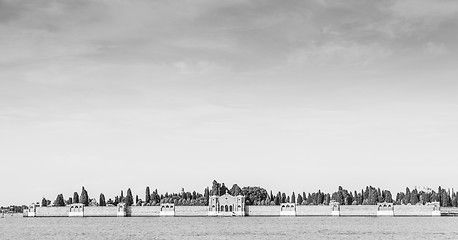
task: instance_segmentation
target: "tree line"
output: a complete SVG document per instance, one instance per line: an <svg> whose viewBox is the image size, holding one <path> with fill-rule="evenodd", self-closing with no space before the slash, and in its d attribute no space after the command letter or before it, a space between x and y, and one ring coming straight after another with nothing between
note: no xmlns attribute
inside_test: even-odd
<svg viewBox="0 0 458 240"><path fill-rule="evenodd" d="M230 189L223 183L218 183L215 179L210 187L205 188L202 193L185 191L183 187L180 193L159 193L157 189L152 191L148 185L145 190L144 198L141 198L137 195L133 196L131 189L127 189L126 194L121 190L119 195L106 199L104 194L100 193L98 199L89 197L87 190L83 186L80 194L74 192L73 196L65 200L63 194L58 194L56 198L52 203L49 199L43 198L41 202L41 206L64 206L75 203L80 203L86 206L115 206L120 203L124 203L130 206L134 205L141 206L155 206L164 203L172 203L179 206L207 206L209 201L209 197L215 195L220 196L227 193L234 196L240 195L245 196L246 205L279 205L282 203L295 203L299 205L328 205L332 202L337 202L342 205L375 205L382 202L393 203L397 205L423 205L432 202L439 202L442 207L458 207L457 193L449 189L447 190L440 187L435 191L430 189L424 190L415 188L411 190L407 187L405 191L397 193L395 198L389 190L384 190L371 186L367 186L359 191L349 191L340 186L334 193L327 193L320 191L305 193L307 192L297 193L293 192L289 194L279 191L275 194L259 186L253 186L240 187L234 183Z"/></svg>

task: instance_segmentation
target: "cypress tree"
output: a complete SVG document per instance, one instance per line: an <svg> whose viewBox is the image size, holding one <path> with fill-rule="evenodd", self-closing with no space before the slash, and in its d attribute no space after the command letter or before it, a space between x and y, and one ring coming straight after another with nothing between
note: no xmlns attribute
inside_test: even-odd
<svg viewBox="0 0 458 240"><path fill-rule="evenodd" d="M419 199L418 198L417 190L416 189L412 190L412 191L410 195L410 201L411 205L415 205L417 204Z"/></svg>
<svg viewBox="0 0 458 240"><path fill-rule="evenodd" d="M65 202L64 198L62 194L59 194L56 199L55 202L55 206L65 206Z"/></svg>
<svg viewBox="0 0 458 240"><path fill-rule="evenodd" d="M287 201L286 196L286 195L287 194L283 193L281 195L281 203L286 203L286 199Z"/></svg>
<svg viewBox="0 0 458 240"><path fill-rule="evenodd" d="M207 206L208 206L209 202L209 200L210 192L208 186L206 189L205 187L204 194L204 205Z"/></svg>
<svg viewBox="0 0 458 240"><path fill-rule="evenodd" d="M295 193L293 192L291 196L291 203L296 203Z"/></svg>
<svg viewBox="0 0 458 240"><path fill-rule="evenodd" d="M303 200L302 196L300 195L302 194L298 194L297 200L297 204L300 205L302 204Z"/></svg>
<svg viewBox="0 0 458 240"><path fill-rule="evenodd" d="M79 196L77 192L74 192L73 197L73 203L79 203Z"/></svg>
<svg viewBox="0 0 458 240"><path fill-rule="evenodd" d="M84 204L86 206L90 205L89 204L89 199L88 194L84 187L83 185L82 190L80 197L80 203Z"/></svg>
<svg viewBox="0 0 458 240"><path fill-rule="evenodd" d="M48 205L47 202L46 198L43 197L41 202L41 206L44 207L46 207Z"/></svg>
<svg viewBox="0 0 458 240"><path fill-rule="evenodd" d="M99 206L106 206L106 204L105 197L103 193L101 193L99 199Z"/></svg>
<svg viewBox="0 0 458 240"><path fill-rule="evenodd" d="M134 201L131 190L129 187L127 191L126 199L125 201L127 206L132 206Z"/></svg>
<svg viewBox="0 0 458 240"><path fill-rule="evenodd" d="M195 200L197 199L197 195L196 191L193 191L192 195L192 199Z"/></svg>
<svg viewBox="0 0 458 240"><path fill-rule="evenodd" d="M145 196L145 202L148 203L150 202L150 199L151 195L149 186L146 187Z"/></svg>
<svg viewBox="0 0 458 240"><path fill-rule="evenodd" d="M410 197L411 193L409 188L407 186L404 200L405 205L406 204L410 203Z"/></svg>
<svg viewBox="0 0 458 240"><path fill-rule="evenodd" d="M276 196L275 199L275 205L280 205L282 197L281 192L279 191Z"/></svg>

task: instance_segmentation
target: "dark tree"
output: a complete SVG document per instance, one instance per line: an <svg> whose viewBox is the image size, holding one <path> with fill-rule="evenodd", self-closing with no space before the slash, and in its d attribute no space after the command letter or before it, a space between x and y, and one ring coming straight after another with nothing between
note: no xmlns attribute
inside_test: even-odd
<svg viewBox="0 0 458 240"><path fill-rule="evenodd" d="M231 195L236 196L240 195L242 194L242 190L237 184L233 184L233 185L229 192L230 192Z"/></svg>
<svg viewBox="0 0 458 240"><path fill-rule="evenodd" d="M409 188L407 186L404 199L404 204L408 205L406 204L410 203L410 197L411 193Z"/></svg>
<svg viewBox="0 0 458 240"><path fill-rule="evenodd" d="M79 196L77 192L74 192L73 197L73 203L79 203Z"/></svg>
<svg viewBox="0 0 458 240"><path fill-rule="evenodd" d="M302 194L298 194L297 199L297 204L300 205L302 204L303 200L302 196L300 195Z"/></svg>
<svg viewBox="0 0 458 240"><path fill-rule="evenodd" d="M197 199L197 195L196 191L193 191L192 194L192 199L195 200Z"/></svg>
<svg viewBox="0 0 458 240"><path fill-rule="evenodd" d="M281 194L280 190L275 197L274 200L275 205L280 205L282 197Z"/></svg>
<svg viewBox="0 0 458 240"><path fill-rule="evenodd" d="M67 206L68 205L72 204L73 201L71 197L70 196L66 202Z"/></svg>
<svg viewBox="0 0 458 240"><path fill-rule="evenodd" d="M41 205L42 207L46 207L48 204L48 200L47 202L46 198L43 197L42 202L41 200Z"/></svg>
<svg viewBox="0 0 458 240"><path fill-rule="evenodd" d="M106 204L105 197L103 193L101 193L99 199L99 205L102 206L106 206Z"/></svg>
<svg viewBox="0 0 458 240"><path fill-rule="evenodd" d="M386 190L384 191L385 195L385 201L389 203L392 203L393 201L392 195L390 191L388 190Z"/></svg>
<svg viewBox="0 0 458 240"><path fill-rule="evenodd" d="M132 189L128 188L125 202L127 206L132 206L134 202L134 201L131 190Z"/></svg>
<svg viewBox="0 0 458 240"><path fill-rule="evenodd" d="M150 203L151 197L150 189L148 185L146 188L145 195L145 201L146 203Z"/></svg>
<svg viewBox="0 0 458 240"><path fill-rule="evenodd" d="M210 193L208 186L206 189L205 187L204 194L204 205L207 206L208 206Z"/></svg>
<svg viewBox="0 0 458 240"><path fill-rule="evenodd" d="M220 196L226 194L226 192L229 192L229 190L225 185L223 182L222 185L220 189Z"/></svg>
<svg viewBox="0 0 458 240"><path fill-rule="evenodd" d="M84 187L83 185L82 190L80 197L80 203L84 204L86 206L90 205L89 204L89 197L87 192Z"/></svg>
<svg viewBox="0 0 458 240"><path fill-rule="evenodd" d="M59 194L56 199L55 202L55 206L65 206L65 202L64 198L62 194Z"/></svg>
<svg viewBox="0 0 458 240"><path fill-rule="evenodd" d="M412 191L410 195L410 201L411 205L416 205L419 201L418 195L417 193L417 189L416 189L412 190Z"/></svg>
<svg viewBox="0 0 458 240"><path fill-rule="evenodd" d="M295 193L293 192L291 196L291 203L296 203Z"/></svg>
<svg viewBox="0 0 458 240"><path fill-rule="evenodd" d="M215 180L214 180L212 184L212 188L211 193L212 196L216 195L218 196L222 195L220 193L220 187L221 187L219 183Z"/></svg>
<svg viewBox="0 0 458 240"><path fill-rule="evenodd" d="M251 187L247 186L249 187L243 187L242 189L242 193L245 197L247 206L248 205L260 205L264 200L264 203L267 198L267 194L268 196L267 190L264 189L260 187Z"/></svg>
<svg viewBox="0 0 458 240"><path fill-rule="evenodd" d="M283 193L281 195L281 203L286 203L287 200L286 195L287 194Z"/></svg>

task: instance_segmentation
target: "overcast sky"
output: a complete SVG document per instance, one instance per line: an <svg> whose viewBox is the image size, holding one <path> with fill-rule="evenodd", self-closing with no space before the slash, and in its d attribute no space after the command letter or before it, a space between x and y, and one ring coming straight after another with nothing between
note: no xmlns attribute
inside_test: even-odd
<svg viewBox="0 0 458 240"><path fill-rule="evenodd" d="M182 189L201 191L215 179L226 184L259 185L274 191L335 191L339 185L350 190L359 190L367 185L398 191L415 186L457 188L458 162L458 0L303 0L299 1L245 0L241 1L183 0L172 1L86 0L0 0L0 205L27 204L45 197L53 201L60 192L67 198L84 185L92 197L98 198L101 191L109 198L129 187L143 199L146 185L161 192L178 192Z"/></svg>

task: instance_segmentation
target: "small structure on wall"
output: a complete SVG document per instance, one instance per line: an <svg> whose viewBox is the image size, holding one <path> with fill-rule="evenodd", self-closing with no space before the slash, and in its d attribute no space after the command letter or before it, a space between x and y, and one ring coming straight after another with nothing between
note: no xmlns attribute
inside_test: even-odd
<svg viewBox="0 0 458 240"><path fill-rule="evenodd" d="M331 216L340 216L340 203L336 201L332 201L328 204L331 206Z"/></svg>
<svg viewBox="0 0 458 240"><path fill-rule="evenodd" d="M282 203L280 207L280 216L296 216L296 204L294 203Z"/></svg>
<svg viewBox="0 0 458 240"><path fill-rule="evenodd" d="M27 207L29 208L25 210L24 211L23 216L26 217L36 217L36 209L38 205L34 203L33 203Z"/></svg>
<svg viewBox="0 0 458 240"><path fill-rule="evenodd" d="M161 205L160 212L160 216L175 216L175 205L171 203L164 203L162 204Z"/></svg>
<svg viewBox="0 0 458 240"><path fill-rule="evenodd" d="M127 215L127 207L126 203L118 203L117 208L117 217L126 217Z"/></svg>
<svg viewBox="0 0 458 240"><path fill-rule="evenodd" d="M84 204L80 203L74 203L76 204L72 204L68 205L69 209L68 212L68 216L71 217L84 217Z"/></svg>
<svg viewBox="0 0 458 240"><path fill-rule="evenodd" d="M226 191L225 195L219 196L215 196L217 195L210 196L208 210L208 216L245 216L245 197L241 195L237 196L232 196Z"/></svg>
<svg viewBox="0 0 458 240"><path fill-rule="evenodd" d="M382 202L384 203L378 203L377 214L377 216L394 216L394 204L392 203Z"/></svg>
<svg viewBox="0 0 458 240"><path fill-rule="evenodd" d="M431 206L433 207L432 212L432 216L441 216L441 215L440 203L438 202L430 202L432 203L428 203L427 206Z"/></svg>

